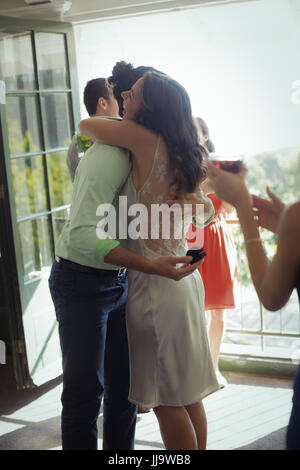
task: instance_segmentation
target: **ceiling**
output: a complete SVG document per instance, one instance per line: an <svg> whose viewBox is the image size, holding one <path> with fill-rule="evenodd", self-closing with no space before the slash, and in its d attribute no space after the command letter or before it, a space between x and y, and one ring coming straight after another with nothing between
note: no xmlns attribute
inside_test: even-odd
<svg viewBox="0 0 300 470"><path fill-rule="evenodd" d="M231 3L249 1L258 1L256 0L83 0L0 0L0 15L14 17L32 19L55 20L65 21L75 23L92 21L122 16L128 16L164 10L188 8L198 6L202 4L209 4ZM28 1L37 2L43 2L31 5L26 4Z"/></svg>

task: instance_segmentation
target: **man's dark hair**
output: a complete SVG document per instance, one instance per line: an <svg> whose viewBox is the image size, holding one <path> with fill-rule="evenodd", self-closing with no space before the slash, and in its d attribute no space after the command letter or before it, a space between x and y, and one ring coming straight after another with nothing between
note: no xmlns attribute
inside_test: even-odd
<svg viewBox="0 0 300 470"><path fill-rule="evenodd" d="M104 78L98 78L88 81L84 90L84 103L87 110L89 116L96 114L98 100L102 97L108 100L110 99L111 93L107 80Z"/></svg>

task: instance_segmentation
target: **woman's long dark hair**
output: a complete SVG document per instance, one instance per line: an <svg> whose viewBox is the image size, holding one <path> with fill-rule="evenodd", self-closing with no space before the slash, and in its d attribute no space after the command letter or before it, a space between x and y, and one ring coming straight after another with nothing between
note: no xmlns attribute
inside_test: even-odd
<svg viewBox="0 0 300 470"><path fill-rule="evenodd" d="M155 72L148 72L144 75L143 84L143 103L141 108L137 113L135 117L136 122L160 134L168 147L171 167L174 175L174 183L175 190L179 193L187 193L194 192L199 184L206 178L206 167L207 151L199 142L198 133L193 120L190 101L189 97L186 91L178 82L163 74Z"/></svg>

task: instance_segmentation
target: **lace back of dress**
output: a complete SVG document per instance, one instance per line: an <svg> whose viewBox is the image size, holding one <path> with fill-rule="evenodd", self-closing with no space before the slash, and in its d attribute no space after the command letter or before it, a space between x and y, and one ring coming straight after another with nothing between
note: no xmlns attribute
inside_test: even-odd
<svg viewBox="0 0 300 470"><path fill-rule="evenodd" d="M161 207L162 212L157 216L159 212L159 208L168 198L173 177L170 167L168 149L163 139L159 136L152 169L148 179L139 194L139 202L147 207L148 213L148 239L143 240L145 250L158 255L176 255L181 256L185 254L186 247L185 236L188 225L183 223L183 218L177 213L175 218L170 212L167 206ZM170 220L170 228L162 223L162 213L165 220ZM182 230L178 230L179 217Z"/></svg>

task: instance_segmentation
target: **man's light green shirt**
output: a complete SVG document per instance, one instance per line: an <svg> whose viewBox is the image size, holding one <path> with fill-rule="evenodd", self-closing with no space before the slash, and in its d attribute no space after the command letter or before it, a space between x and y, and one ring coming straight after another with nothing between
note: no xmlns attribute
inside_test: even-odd
<svg viewBox="0 0 300 470"><path fill-rule="evenodd" d="M103 269L119 269L119 267L105 263L104 258L112 249L120 245L120 241L109 237L103 240L99 239L96 234L97 223L102 219L95 213L100 204L112 204L116 210L116 215L118 220L118 199L119 193L127 178L131 169L130 156L127 150L98 143L89 148L80 162L76 171L69 218L64 227L56 246L56 255L60 257L86 266ZM124 246L124 239L121 244Z"/></svg>

